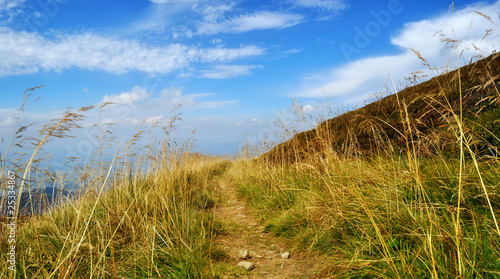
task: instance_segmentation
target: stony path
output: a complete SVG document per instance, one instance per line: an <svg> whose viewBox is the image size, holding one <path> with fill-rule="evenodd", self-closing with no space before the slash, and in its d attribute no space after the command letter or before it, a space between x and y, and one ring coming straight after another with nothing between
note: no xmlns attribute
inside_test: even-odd
<svg viewBox="0 0 500 279"><path fill-rule="evenodd" d="M230 261L236 268L223 278L281 278L318 278L315 273L319 260L313 257L304 255L295 251L292 251L276 237L268 233L263 232L263 228L253 216L251 212L246 206L245 202L237 198L235 185L225 178L220 181L221 190L223 197L222 201L215 209L215 216L224 222L229 231L218 240L219 243L230 257ZM244 261L252 262L255 268L250 271L246 271L243 267L236 267L238 263ZM248 250L250 254L250 259L242 259L238 256L241 250ZM282 253L290 252L290 258L286 259L282 257Z"/></svg>

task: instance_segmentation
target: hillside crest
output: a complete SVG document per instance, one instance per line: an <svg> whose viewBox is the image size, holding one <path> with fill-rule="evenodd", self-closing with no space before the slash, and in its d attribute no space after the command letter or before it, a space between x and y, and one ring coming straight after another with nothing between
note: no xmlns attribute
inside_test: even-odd
<svg viewBox="0 0 500 279"><path fill-rule="evenodd" d="M435 77L429 80L408 88L358 109L324 121L314 129L298 133L291 139L276 146L261 157L267 160L294 162L319 152L335 152L345 154L363 154L384 152L387 146L400 151L411 149L421 154L440 152L455 152L454 147L447 142L456 140L451 127L462 117L466 127L470 127L468 132L475 133L479 140L475 147L482 153L497 156L499 143L495 135L500 134L500 129L496 119L500 119L500 112L498 108L500 97L497 87L500 77L500 52L478 61Z"/></svg>

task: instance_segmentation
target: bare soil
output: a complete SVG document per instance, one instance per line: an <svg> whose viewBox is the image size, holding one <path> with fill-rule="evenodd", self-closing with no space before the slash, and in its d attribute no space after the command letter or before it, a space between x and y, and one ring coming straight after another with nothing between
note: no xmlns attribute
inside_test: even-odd
<svg viewBox="0 0 500 279"><path fill-rule="evenodd" d="M317 276L320 263L320 259L292 249L279 238L270 233L264 232L264 228L243 200L238 198L236 187L230 180L222 178L220 183L222 198L214 210L215 217L222 221L227 229L227 233L218 239L218 243L229 256L228 262L235 267L230 269L224 278L281 278L320 278ZM256 266L252 271L246 271L242 268L236 265L241 261L250 261ZM245 260L237 258L240 250L248 250L254 253L250 259ZM281 254L285 252L290 252L291 256L289 259L282 259Z"/></svg>

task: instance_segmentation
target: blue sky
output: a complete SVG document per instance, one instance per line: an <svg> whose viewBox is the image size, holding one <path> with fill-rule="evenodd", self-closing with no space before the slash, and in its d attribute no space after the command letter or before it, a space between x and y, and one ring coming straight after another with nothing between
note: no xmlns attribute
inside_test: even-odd
<svg viewBox="0 0 500 279"><path fill-rule="evenodd" d="M454 10L450 11L451 2L398 0L369 1L319 0L229 1L217 0L122 0L118 1L86 0L0 0L0 90L2 97L0 108L0 133L3 138L9 138L23 91L30 87L47 84L34 93L42 99L28 105L23 116L23 123L35 123L31 130L58 116L68 107L78 107L113 102L104 114L90 113L82 124L88 131L77 135L76 143L62 142L57 145L57 153L61 156L83 155L93 143L84 136L93 133L94 124L114 123L116 138L128 138L141 121L167 121L173 107L179 103L183 120L177 124L179 137L188 137L195 128L193 136L200 151L212 153L234 153L244 142L246 133L255 140L275 130L274 115L289 118L292 114L290 96L298 99L305 114L319 115L326 109L320 105L323 97L333 97L333 105L351 107L364 105L367 95L392 87L389 75L399 84L413 71L422 71L427 69L411 49L420 52L432 66L443 67L449 62L452 67L477 55L487 55L498 48L500 1L454 1ZM458 49L451 48L440 40L447 37L457 39ZM489 16L492 22L476 12ZM492 34L483 38L489 28ZM462 54L457 61L457 52ZM80 142L80 151L75 151Z"/></svg>

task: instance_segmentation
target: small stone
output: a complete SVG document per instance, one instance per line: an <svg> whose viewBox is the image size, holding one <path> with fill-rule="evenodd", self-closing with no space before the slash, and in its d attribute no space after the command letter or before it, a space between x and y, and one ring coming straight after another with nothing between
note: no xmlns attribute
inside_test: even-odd
<svg viewBox="0 0 500 279"><path fill-rule="evenodd" d="M250 255L248 250L240 250L238 256L239 259L248 259Z"/></svg>
<svg viewBox="0 0 500 279"><path fill-rule="evenodd" d="M250 262L246 261L242 261L237 264L237 266L242 267L246 270L249 271L255 268L254 264Z"/></svg>
<svg viewBox="0 0 500 279"><path fill-rule="evenodd" d="M277 248L277 246L273 244L271 245L271 249L273 249L273 250Z"/></svg>
<svg viewBox="0 0 500 279"><path fill-rule="evenodd" d="M281 254L281 257L284 259L289 259L291 255L290 254L289 252L284 252L286 253Z"/></svg>

